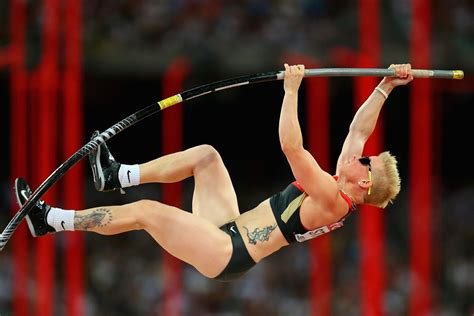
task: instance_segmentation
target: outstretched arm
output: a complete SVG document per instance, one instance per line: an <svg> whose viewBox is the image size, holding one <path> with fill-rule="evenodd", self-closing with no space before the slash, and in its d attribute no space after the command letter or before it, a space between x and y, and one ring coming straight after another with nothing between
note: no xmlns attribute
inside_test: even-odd
<svg viewBox="0 0 474 316"><path fill-rule="evenodd" d="M295 178L309 195L322 194L330 194L331 190L335 192L335 183L327 172L323 171L313 157L303 146L303 140L298 117L298 92L304 73L304 65L289 66L285 63L284 88L285 94L283 100L279 124L279 135L281 147L289 163Z"/></svg>
<svg viewBox="0 0 474 316"><path fill-rule="evenodd" d="M303 146L302 134L298 118L298 91L304 75L304 65L300 65L290 66L285 63L284 90L285 92L282 105L279 124L279 131L280 143L283 151L296 150L301 150Z"/></svg>
<svg viewBox="0 0 474 316"><path fill-rule="evenodd" d="M390 93L396 86L409 84L408 83L414 79L411 73L411 64L392 65L389 68L395 69L397 77L385 77L375 89L373 92L357 111L350 126L348 134L344 142L342 150L338 160L338 166L345 161L355 156L360 156L363 151L365 143L374 130L376 125L379 114L386 99Z"/></svg>

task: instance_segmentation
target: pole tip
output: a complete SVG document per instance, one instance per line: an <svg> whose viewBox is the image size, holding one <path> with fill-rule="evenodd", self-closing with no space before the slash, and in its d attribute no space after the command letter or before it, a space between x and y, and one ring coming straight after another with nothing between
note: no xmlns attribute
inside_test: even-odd
<svg viewBox="0 0 474 316"><path fill-rule="evenodd" d="M453 79L463 79L464 77L464 72L461 70L453 70Z"/></svg>

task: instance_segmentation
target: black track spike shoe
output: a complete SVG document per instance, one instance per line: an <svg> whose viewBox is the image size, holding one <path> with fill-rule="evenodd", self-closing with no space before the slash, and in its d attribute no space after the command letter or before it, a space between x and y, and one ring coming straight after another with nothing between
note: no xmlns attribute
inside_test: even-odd
<svg viewBox="0 0 474 316"><path fill-rule="evenodd" d="M120 189L122 194L125 192L121 188L120 183L118 179L118 172L121 164L114 159L107 146L104 141L97 149L93 151L89 154L89 159L92 170L94 183L96 190L105 192L112 191ZM92 136L91 139L99 135L99 131L95 131Z"/></svg>
<svg viewBox="0 0 474 316"><path fill-rule="evenodd" d="M33 208L29 212L26 216L27 223L30 231L33 237L37 237L45 235L49 233L56 232L55 229L48 224L46 219L51 207L41 200L39 200ZM21 208L25 204L32 194L32 192L29 186L25 180L21 178L17 178L15 181L15 189L17 201Z"/></svg>

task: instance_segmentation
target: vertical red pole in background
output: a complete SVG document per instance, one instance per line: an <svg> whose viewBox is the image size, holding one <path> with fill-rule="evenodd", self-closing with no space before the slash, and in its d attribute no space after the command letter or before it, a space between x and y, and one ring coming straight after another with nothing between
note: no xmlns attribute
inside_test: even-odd
<svg viewBox="0 0 474 316"><path fill-rule="evenodd" d="M316 157L319 165L325 170L330 170L331 167L329 154L330 150L329 141L329 85L328 78L321 77L319 78L309 78L304 80L306 95L306 110L307 126L306 137L309 151ZM309 293L311 305L311 315L325 316L329 316L331 312L332 279L331 258L331 240L329 235L324 235L309 242L310 252L310 272ZM318 62L309 56L294 53L284 56L284 61L290 64L304 64L307 69L319 67Z"/></svg>
<svg viewBox="0 0 474 316"><path fill-rule="evenodd" d="M176 316L182 314L182 271L182 265L180 261L163 250L163 282L164 286L163 297L163 308L161 315ZM162 151L164 155L182 150L183 129L182 122L182 105L180 104L171 108L164 110L162 114L162 142L163 146ZM163 96L167 97L173 95L182 91L183 83L186 76L189 71L189 65L186 59L179 58L172 62L169 66L163 77ZM182 183L171 183L162 185L163 203L169 204L178 207L182 204Z"/></svg>
<svg viewBox="0 0 474 316"><path fill-rule="evenodd" d="M10 183L14 183L15 178L20 177L24 177L28 180L28 148L27 125L27 74L25 62L25 53L26 13L25 2L21 0L12 0L10 3L10 27L11 41L8 53L11 64L11 77L10 89L11 93L10 118ZM29 269L28 260L28 233L25 222L20 225L12 238L13 267L12 288L13 314L17 316L25 316L29 315L28 302L28 273ZM11 205L11 211L15 213L19 210L15 200L12 194Z"/></svg>
<svg viewBox="0 0 474 316"><path fill-rule="evenodd" d="M59 34L59 0L45 0L43 4L42 33L42 57L39 67L38 80L39 98L37 102L37 115L32 116L31 120L37 121L35 137L38 147L38 151L34 152L33 165L36 174L34 178L34 189L51 174L57 166L57 133L56 128L57 124L58 78ZM35 315L42 316L53 315L54 300L55 242L53 235L49 235L35 240L36 248L35 266L36 288L35 296L36 298ZM56 191L53 186L44 197L47 202L54 205L56 201Z"/></svg>
<svg viewBox="0 0 474 316"><path fill-rule="evenodd" d="M383 210L370 206L361 206L359 215L360 269L361 303L361 315L383 315L384 273L385 264L384 259L384 241ZM378 67L380 58L380 35L379 0L370 1L359 0L359 22L360 58L358 67ZM357 77L354 82L355 86L355 108L359 107L373 91L379 79L372 77ZM374 132L366 144L364 153L368 155L376 155L383 150L383 115L381 114Z"/></svg>
<svg viewBox="0 0 474 316"><path fill-rule="evenodd" d="M313 78L305 82L306 87L307 99L306 105L307 109L307 128L308 149L316 158L322 169L331 170L330 157L329 128L330 128L329 105L329 82L328 78L321 77L319 78ZM311 306L311 315L326 316L331 315L332 281L331 246L331 236L327 234L317 238L310 243L311 253L311 258L310 262L311 270L310 284ZM315 63L308 63L308 67L315 68L319 66Z"/></svg>
<svg viewBox="0 0 474 316"><path fill-rule="evenodd" d="M410 258L411 266L409 315L429 315L431 311L431 239L432 177L432 117L431 84L429 80L417 79L411 84L410 107L410 197ZM430 51L431 47L431 6L429 0L412 0L411 57L413 68L430 69L431 63Z"/></svg>
<svg viewBox="0 0 474 316"><path fill-rule="evenodd" d="M63 122L63 135L62 139L64 155L62 160L64 161L77 151L83 145L83 120L82 97L82 49L81 0L66 0L63 7L64 34L65 56L63 79L63 95L64 99L62 112ZM70 232L65 236L66 250L64 259L65 287L66 291L65 299L66 315L71 316L79 316L84 315L84 254L83 235L79 232ZM84 188L83 164L79 163L64 176L64 207L68 209L83 209Z"/></svg>

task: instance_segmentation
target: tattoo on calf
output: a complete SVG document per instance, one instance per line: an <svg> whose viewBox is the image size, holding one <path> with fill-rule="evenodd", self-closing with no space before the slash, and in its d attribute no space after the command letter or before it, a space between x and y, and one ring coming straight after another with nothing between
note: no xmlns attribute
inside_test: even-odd
<svg viewBox="0 0 474 316"><path fill-rule="evenodd" d="M246 230L249 243L255 245L257 244L257 241L263 242L269 240L271 232L277 227L277 223L273 225L262 228L264 229L255 228L251 233L250 231L247 227L243 226Z"/></svg>
<svg viewBox="0 0 474 316"><path fill-rule="evenodd" d="M94 210L90 213L83 215L77 212L74 219L74 225L75 229L82 230L86 230L97 227L104 227L112 222L112 214L111 210L104 208L99 208Z"/></svg>

